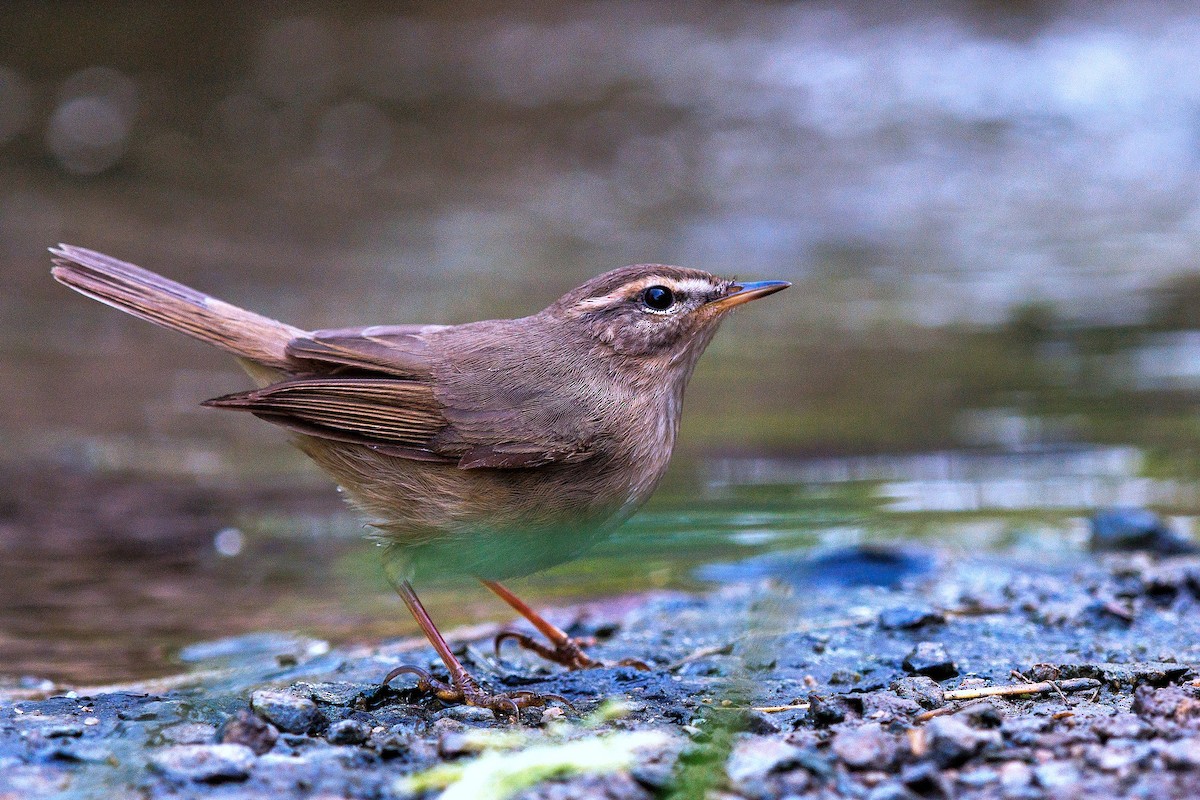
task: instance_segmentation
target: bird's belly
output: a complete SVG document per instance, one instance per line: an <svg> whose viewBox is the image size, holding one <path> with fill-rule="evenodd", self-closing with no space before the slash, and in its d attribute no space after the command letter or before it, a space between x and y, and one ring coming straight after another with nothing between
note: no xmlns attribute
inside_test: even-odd
<svg viewBox="0 0 1200 800"><path fill-rule="evenodd" d="M389 546L389 571L405 576L467 574L496 579L510 578L533 572L576 558L627 518L651 493L666 465L622 463L623 458L526 469L463 470L454 465L424 462L381 454L362 446L302 437L299 446L339 483Z"/></svg>

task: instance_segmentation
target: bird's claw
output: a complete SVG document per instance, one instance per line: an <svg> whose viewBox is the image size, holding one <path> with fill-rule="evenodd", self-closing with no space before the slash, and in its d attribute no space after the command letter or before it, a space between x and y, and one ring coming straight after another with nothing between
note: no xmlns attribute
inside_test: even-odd
<svg viewBox="0 0 1200 800"><path fill-rule="evenodd" d="M402 674L411 674L417 677L416 690L435 696L445 703L460 704L489 709L496 715L505 714L519 720L521 709L545 707L556 701L573 714L577 714L575 707L561 695L528 691L519 691L494 693L486 691L468 674L464 674L448 683L434 677L423 669L408 664L391 669L382 682L385 686L396 677Z"/></svg>
<svg viewBox="0 0 1200 800"><path fill-rule="evenodd" d="M606 666L604 663L592 658L582 649L595 641L568 637L558 642L552 642L553 647L542 644L526 634L514 631L504 631L497 635L494 641L494 649L497 657L500 658L500 648L505 641L512 640L524 649L532 651L549 661L560 664L570 670L590 669ZM641 660L627 658L619 661L616 665L633 667L642 671L650 671L651 667Z"/></svg>

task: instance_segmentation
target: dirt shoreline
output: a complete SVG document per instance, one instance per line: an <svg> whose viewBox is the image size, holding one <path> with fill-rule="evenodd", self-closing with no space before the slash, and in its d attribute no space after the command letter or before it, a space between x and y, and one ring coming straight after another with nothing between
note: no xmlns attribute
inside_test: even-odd
<svg viewBox="0 0 1200 800"><path fill-rule="evenodd" d="M653 798L713 795L730 797L999 798L1105 796L1200 797L1200 559L1118 555L1050 567L1015 558L939 555L933 570L904 579L895 589L872 586L785 590L786 575L698 595L667 593L644 596L617 619L594 607L572 630L601 639L592 652L610 662L637 655L655 664L651 673L620 666L565 674L509 649L500 663L488 656L494 625L465 630L456 638L469 664L494 687L560 693L580 712L527 710L519 727L479 709L447 707L416 694L402 678L380 691L378 679L396 664L435 665L432 650L406 639L369 647L334 649L284 636L255 638L253 648L219 642L188 684L158 681L37 698L14 686L0 706L0 796L363 797L468 796L480 786L509 786L513 792L479 796ZM955 700L954 692L1048 681L1039 693Z"/></svg>

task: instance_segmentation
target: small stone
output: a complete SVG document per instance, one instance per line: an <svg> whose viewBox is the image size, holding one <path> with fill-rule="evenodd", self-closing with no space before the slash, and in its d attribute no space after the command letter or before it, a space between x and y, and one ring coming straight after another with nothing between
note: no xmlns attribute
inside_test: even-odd
<svg viewBox="0 0 1200 800"><path fill-rule="evenodd" d="M352 707L360 697L370 695L375 687L360 684L331 682L315 684L309 687L309 696L317 704L341 707Z"/></svg>
<svg viewBox="0 0 1200 800"><path fill-rule="evenodd" d="M65 721L63 722L49 722L42 730L42 734L47 738L73 738L82 736L83 732L83 727L77 723L72 721Z"/></svg>
<svg viewBox="0 0 1200 800"><path fill-rule="evenodd" d="M914 701L923 708L928 709L940 708L945 704L944 689L930 677L922 675L918 676L902 678L893 682L890 687L899 697Z"/></svg>
<svg viewBox="0 0 1200 800"><path fill-rule="evenodd" d="M256 755L263 755L271 750L279 737L279 732L274 726L245 709L240 709L235 715L226 720L217 738L219 742L227 744L239 744L249 747Z"/></svg>
<svg viewBox="0 0 1200 800"><path fill-rule="evenodd" d="M953 716L943 716L935 718L928 723L925 730L930 754L937 763L944 767L952 767L962 764L989 744L994 744L1000 741L999 731L979 731L974 729L961 719Z"/></svg>
<svg viewBox="0 0 1200 800"><path fill-rule="evenodd" d="M1000 766L999 775L1001 786L1010 791L1028 786L1033 781L1033 770L1024 762L1015 760L1006 762Z"/></svg>
<svg viewBox="0 0 1200 800"><path fill-rule="evenodd" d="M918 796L915 794L903 784L897 781L891 781L878 785L866 795L866 800L917 800Z"/></svg>
<svg viewBox="0 0 1200 800"><path fill-rule="evenodd" d="M1132 739L1149 738L1153 733L1153 726L1134 714L1128 713L1119 713L1109 717L1103 717L1095 721L1092 726L1093 731L1103 740L1114 739Z"/></svg>
<svg viewBox="0 0 1200 800"><path fill-rule="evenodd" d="M113 755L110 749L94 742L82 741L71 741L54 748L49 754L51 758L63 761L94 764L113 764Z"/></svg>
<svg viewBox="0 0 1200 800"><path fill-rule="evenodd" d="M819 726L826 726L845 721L849 712L848 702L838 695L826 696L812 694L809 698L809 708L807 714L812 723Z"/></svg>
<svg viewBox="0 0 1200 800"><path fill-rule="evenodd" d="M280 731L299 734L306 733L315 726L319 718L316 706L312 700L283 691L261 690L253 693L251 697L251 706L257 714L276 726Z"/></svg>
<svg viewBox="0 0 1200 800"><path fill-rule="evenodd" d="M195 722L183 722L164 727L159 730L159 735L164 743L179 744L211 744L217 736L217 729L212 725Z"/></svg>
<svg viewBox="0 0 1200 800"><path fill-rule="evenodd" d="M1172 742L1163 747L1162 752L1164 760L1168 766L1177 769L1200 769L1200 737L1191 737Z"/></svg>
<svg viewBox="0 0 1200 800"><path fill-rule="evenodd" d="M395 758L406 754L412 749L413 739L413 733L402 725L397 725L383 731L372 730L370 741L370 746L377 751L382 758L386 759Z"/></svg>
<svg viewBox="0 0 1200 800"><path fill-rule="evenodd" d="M873 691L862 696L862 714L863 718L882 724L898 721L907 721L920 712L922 707L912 700L901 697L889 691Z"/></svg>
<svg viewBox="0 0 1200 800"><path fill-rule="evenodd" d="M361 744L370 738L372 731L370 725L362 721L354 719L344 719L331 725L326 733L326 739L330 744L339 745L356 745Z"/></svg>
<svg viewBox="0 0 1200 800"><path fill-rule="evenodd" d="M171 746L153 755L150 761L152 767L170 779L182 782L187 781L214 783L245 780L253 767L257 757L250 748L239 744L220 744L200 745L192 744Z"/></svg>
<svg viewBox="0 0 1200 800"><path fill-rule="evenodd" d="M752 736L739 740L736 744L727 762L727 775L735 788L741 784L760 779L773 772L779 771L796 765L803 751L779 738L763 736Z"/></svg>
<svg viewBox="0 0 1200 800"><path fill-rule="evenodd" d="M1091 521L1090 548L1095 551L1144 551L1160 555L1176 555L1199 552L1200 546L1170 529L1160 517L1147 509L1135 507L1113 507L1096 512Z"/></svg>
<svg viewBox="0 0 1200 800"><path fill-rule="evenodd" d="M906 671L915 674L924 675L935 680L941 680L956 676L958 672L957 667L942 644L935 642L919 642L902 663Z"/></svg>
<svg viewBox="0 0 1200 800"><path fill-rule="evenodd" d="M945 616L929 606L915 605L917 606L902 606L885 609L879 615L879 624L883 629L901 630L905 629L910 630L945 622Z"/></svg>
<svg viewBox="0 0 1200 800"><path fill-rule="evenodd" d="M456 705L437 713L434 717L434 721L447 720L456 720L462 722L476 724L490 722L495 719L495 713L489 709L476 706L462 705Z"/></svg>
<svg viewBox="0 0 1200 800"><path fill-rule="evenodd" d="M870 767L876 769L886 769L891 765L898 751L898 743L894 737L886 733L878 723L870 723L840 731L836 734L831 743L831 750L851 769L864 769Z"/></svg>
<svg viewBox="0 0 1200 800"><path fill-rule="evenodd" d="M557 706L549 706L542 710L540 722L545 725L560 721L565 717L565 713L563 709Z"/></svg>
<svg viewBox="0 0 1200 800"><path fill-rule="evenodd" d="M1085 753L1085 758L1088 763L1106 772L1122 772L1145 761L1152 753L1150 746L1144 743L1137 743L1126 740L1112 740L1103 747L1091 747Z"/></svg>
<svg viewBox="0 0 1200 800"><path fill-rule="evenodd" d="M437 754L444 759L452 759L476 753L481 749L481 743L467 731L448 731L439 737L437 745Z"/></svg>
<svg viewBox="0 0 1200 800"><path fill-rule="evenodd" d="M1038 765L1033 771L1037 783L1043 788L1053 790L1061 790L1078 784L1082 778L1078 769L1074 764L1064 761L1051 761Z"/></svg>

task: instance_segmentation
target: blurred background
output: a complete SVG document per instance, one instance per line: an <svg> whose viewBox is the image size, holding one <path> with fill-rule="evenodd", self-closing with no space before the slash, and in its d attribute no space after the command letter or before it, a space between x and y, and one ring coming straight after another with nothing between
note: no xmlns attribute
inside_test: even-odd
<svg viewBox="0 0 1200 800"><path fill-rule="evenodd" d="M963 547L1077 552L1084 517L1101 505L1153 506L1187 535L1193 524L1200 422L1200 10L1188 2L802 2L406 3L70 3L17 2L7 3L0 38L0 412L0 675L105 680L170 671L189 641L252 630L283 629L342 640L410 630L353 518L279 431L250 418L198 408L200 400L247 386L221 354L79 298L49 279L47 247L61 240L102 250L303 328L398 322L452 322L533 312L593 274L631 262L670 262L749 279L788 279L795 288L729 320L690 388L678 456L662 493L621 535L648 551L637 575L603 552L532 587L560 600L656 586L685 586L723 572L697 565L784 549L920 537ZM484 596L448 601L442 617L499 613Z"/></svg>

